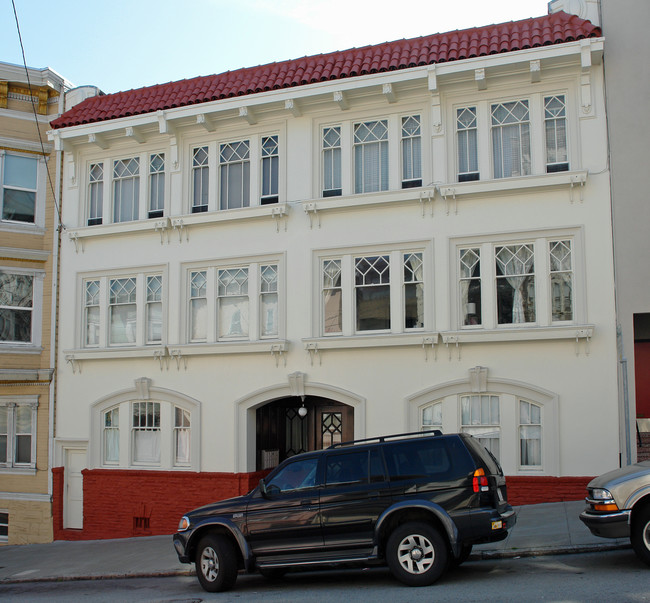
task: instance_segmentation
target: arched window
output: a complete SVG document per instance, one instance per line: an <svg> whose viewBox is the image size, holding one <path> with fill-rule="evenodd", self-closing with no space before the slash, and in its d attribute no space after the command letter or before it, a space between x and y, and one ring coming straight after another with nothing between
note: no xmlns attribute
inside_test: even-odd
<svg viewBox="0 0 650 603"><path fill-rule="evenodd" d="M436 429L442 430L442 402L439 401L425 406L420 409L420 431L430 431Z"/></svg>

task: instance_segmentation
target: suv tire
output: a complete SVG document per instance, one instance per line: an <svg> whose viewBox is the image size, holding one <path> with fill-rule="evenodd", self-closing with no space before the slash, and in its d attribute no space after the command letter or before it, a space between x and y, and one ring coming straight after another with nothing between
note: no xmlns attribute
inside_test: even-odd
<svg viewBox="0 0 650 603"><path fill-rule="evenodd" d="M637 556L648 565L650 565L650 503L646 503L639 511L633 519L630 537L632 546Z"/></svg>
<svg viewBox="0 0 650 603"><path fill-rule="evenodd" d="M197 577L202 587L209 592L221 592L231 589L235 583L237 576L236 552L232 544L227 537L217 534L208 534L201 539L197 548L195 561Z"/></svg>
<svg viewBox="0 0 650 603"><path fill-rule="evenodd" d="M429 524L417 522L411 522L400 526L392 532L387 542L386 559L391 572L399 581L410 586L426 586L435 582L441 575L447 566L448 554L446 544L439 532Z"/></svg>

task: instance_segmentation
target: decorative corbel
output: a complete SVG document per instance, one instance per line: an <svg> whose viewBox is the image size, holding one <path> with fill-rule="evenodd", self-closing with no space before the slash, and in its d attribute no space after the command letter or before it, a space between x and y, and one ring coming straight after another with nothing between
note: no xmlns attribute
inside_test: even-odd
<svg viewBox="0 0 650 603"><path fill-rule="evenodd" d="M84 246L83 239L79 240L78 232L72 231L68 233L69 241L70 239L74 243L75 247L75 252L78 253L80 248L82 253L84 252Z"/></svg>
<svg viewBox="0 0 650 603"><path fill-rule="evenodd" d="M313 227L312 220L312 216L317 219L318 226L319 230L321 226L320 216L318 213L317 203L313 202L303 204L303 209L309 218L310 229L314 228Z"/></svg>
<svg viewBox="0 0 650 603"><path fill-rule="evenodd" d="M580 329L576 331L575 339L576 351L575 349L576 356L579 356L580 350L580 339L584 339L585 343L585 355L589 357L590 351L590 343L592 335L592 329Z"/></svg>
<svg viewBox="0 0 650 603"><path fill-rule="evenodd" d="M541 60L531 60L530 63L530 67L531 83L537 83L541 81Z"/></svg>
<svg viewBox="0 0 650 603"><path fill-rule="evenodd" d="M133 127L125 127L125 136L132 139L138 143L141 144L145 142L145 140L141 132Z"/></svg>
<svg viewBox="0 0 650 603"><path fill-rule="evenodd" d="M108 149L109 145L103 135L96 133L92 133L88 135L88 142L97 146L101 149L104 150Z"/></svg>
<svg viewBox="0 0 650 603"><path fill-rule="evenodd" d="M182 355L182 351L179 349L170 349L169 352L169 356L176 361L177 370L180 370L181 361L185 370L187 370L187 357Z"/></svg>
<svg viewBox="0 0 650 603"><path fill-rule="evenodd" d="M340 110L344 111L349 109L349 104L346 96L343 91L335 91L333 94L333 98L334 102L338 104Z"/></svg>
<svg viewBox="0 0 650 603"><path fill-rule="evenodd" d="M167 234L167 242L169 245L169 234L170 222L169 218L165 218L156 221L154 225L154 230L160 232L160 241L162 246L164 240L164 235Z"/></svg>
<svg viewBox="0 0 650 603"><path fill-rule="evenodd" d="M81 365L79 361L75 358L74 354L66 354L65 357L65 361L71 365L73 372L73 374L76 374L77 370L81 373Z"/></svg>
<svg viewBox="0 0 650 603"><path fill-rule="evenodd" d="M250 107L239 107L239 117L245 119L249 125L257 125L257 119L253 111Z"/></svg>
<svg viewBox="0 0 650 603"><path fill-rule="evenodd" d="M160 371L162 372L163 371L163 367L168 368L168 364L167 362L168 358L166 354L166 349L162 349L164 350L154 351L153 355L155 359L159 360Z"/></svg>
<svg viewBox="0 0 650 603"><path fill-rule="evenodd" d="M382 93L386 99L389 104L393 104L397 102L397 97L393 89L393 85L389 83L385 83L382 87Z"/></svg>
<svg viewBox="0 0 650 603"><path fill-rule="evenodd" d="M286 352L281 344L272 344L270 351L272 358L275 358L275 364L278 368L280 358L283 358L284 362L284 366L286 367Z"/></svg>
<svg viewBox="0 0 650 603"><path fill-rule="evenodd" d="M461 354L459 337L454 335L443 335L443 341L448 350L449 360L450 362L452 358L452 347L450 347L450 344L455 345L457 352L457 357L459 361L461 358Z"/></svg>
<svg viewBox="0 0 650 603"><path fill-rule="evenodd" d="M425 361L428 361L428 353L429 347L433 352L434 361L437 360L437 350L436 345L438 337L439 336L434 336L423 337L422 343L422 347L424 351L425 355Z"/></svg>
<svg viewBox="0 0 650 603"><path fill-rule="evenodd" d="M184 230L186 237L186 242L189 242L189 229L185 226L182 218L172 218L171 223L174 230L178 229L179 243L182 243L182 236Z"/></svg>
<svg viewBox="0 0 650 603"><path fill-rule="evenodd" d="M454 205L454 213L456 214L458 213L457 208L456 189L453 187L438 187L439 192L443 199L445 203L446 215L449 215L449 197L452 197Z"/></svg>
<svg viewBox="0 0 650 603"><path fill-rule="evenodd" d="M580 202L582 203L584 200L584 188L586 181L586 174L584 173L574 175L570 176L570 202L573 203L574 199L573 193L574 191L574 187L579 187L580 193Z"/></svg>
<svg viewBox="0 0 650 603"><path fill-rule="evenodd" d="M487 84L486 73L485 68L479 68L474 70L475 79L477 86L478 90L487 90Z"/></svg>
<svg viewBox="0 0 650 603"><path fill-rule="evenodd" d="M302 116L302 112L296 100L294 99L286 99L285 102L285 110L289 111L293 116L297 118Z"/></svg>
<svg viewBox="0 0 650 603"><path fill-rule="evenodd" d="M312 367L314 363L314 357L317 356L319 361L319 365L321 365L322 361L318 347L318 344L315 342L310 342L305 344L305 348L308 353L310 358L310 363Z"/></svg>
<svg viewBox="0 0 650 603"><path fill-rule="evenodd" d="M288 215L286 208L286 206L277 206L272 208L271 216L274 220L276 224L276 233L279 233L279 227L280 221L284 221L284 230L286 233L287 227L287 221L286 219Z"/></svg>
<svg viewBox="0 0 650 603"><path fill-rule="evenodd" d="M433 218L434 211L435 187L431 189L420 192L419 201L421 208L421 212L423 219L425 216L425 209L427 205L430 209L430 214Z"/></svg>
<svg viewBox="0 0 650 603"><path fill-rule="evenodd" d="M159 134L166 134L176 138L176 134L177 135L175 127L167 117L164 110L157 110L156 115L159 126Z"/></svg>
<svg viewBox="0 0 650 603"><path fill-rule="evenodd" d="M216 132L216 124L213 119L209 116L205 114L198 114L196 117L196 123L204 128L207 132Z"/></svg>

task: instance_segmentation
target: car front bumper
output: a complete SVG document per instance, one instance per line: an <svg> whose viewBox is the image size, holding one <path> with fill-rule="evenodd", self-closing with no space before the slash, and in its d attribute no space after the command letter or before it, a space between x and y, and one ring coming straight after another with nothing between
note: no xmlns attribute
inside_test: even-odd
<svg viewBox="0 0 650 603"><path fill-rule="evenodd" d="M628 538L630 535L630 522L631 510L626 510L603 514L598 514L593 512L588 508L580 514L579 518L589 529L594 535L605 538Z"/></svg>

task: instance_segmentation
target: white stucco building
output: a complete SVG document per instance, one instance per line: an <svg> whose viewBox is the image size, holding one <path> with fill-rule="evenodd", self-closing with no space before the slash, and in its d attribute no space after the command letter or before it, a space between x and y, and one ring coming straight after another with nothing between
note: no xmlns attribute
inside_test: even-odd
<svg viewBox="0 0 650 603"><path fill-rule="evenodd" d="M560 12L538 18L313 57L87 99L53 123L52 140L64 153L62 271L55 451L55 537L95 537L171 532L184 509L247 489L263 471L292 453L347 439L434 428L474 433L500 458L514 503L579 498L589 477L618 465L620 448L611 217L602 61L604 42L597 24Z"/></svg>

